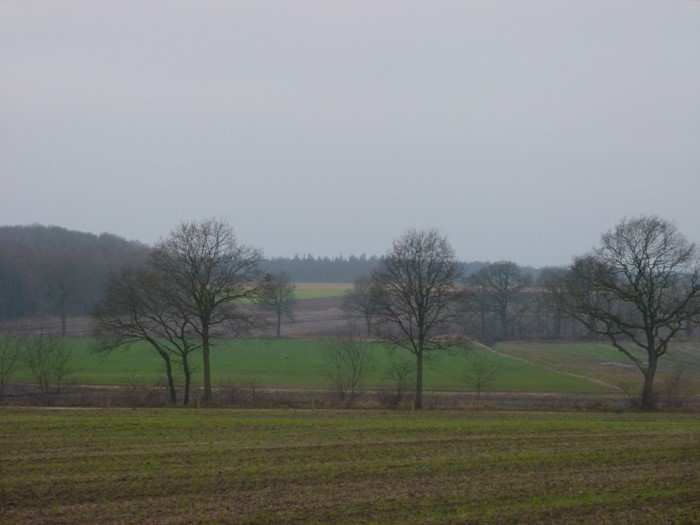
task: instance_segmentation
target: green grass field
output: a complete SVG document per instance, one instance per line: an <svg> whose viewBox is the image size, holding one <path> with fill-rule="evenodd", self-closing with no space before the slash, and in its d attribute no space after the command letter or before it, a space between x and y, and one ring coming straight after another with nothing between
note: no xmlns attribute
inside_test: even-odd
<svg viewBox="0 0 700 525"><path fill-rule="evenodd" d="M632 414L467 412L287 411L166 409L61 410L0 408L0 522L6 525L63 524L334 523L481 523L493 524L582 523L633 524L700 523L700 421L695 414Z"/></svg>
<svg viewBox="0 0 700 525"><path fill-rule="evenodd" d="M211 355L213 382L220 386L228 385L245 386L253 383L261 388L330 388L332 384L323 372L323 350L331 343L323 340L234 340L215 342ZM483 347L473 346L466 354L459 351L433 353L425 364L425 389L441 391L468 391L473 389L467 378L470 358L475 355L493 364L498 370L489 390L507 392L524 392L603 393L616 392L613 388L581 377L577 377L492 353ZM162 384L162 361L146 344L135 345L128 349L117 350L106 356L92 353L93 340L76 338L67 340L73 352L72 366L76 371L73 378L77 383L109 385L143 383ZM390 382L387 375L391 362L396 359L411 360L413 356L402 350L391 351L384 345L373 344L373 368L361 388L372 389L386 387ZM195 385L202 384L200 358L197 354L193 361L197 369L194 378ZM14 376L16 381L31 380L27 370L21 370Z"/></svg>
<svg viewBox="0 0 700 525"><path fill-rule="evenodd" d="M575 375L605 382L623 389L631 385L640 384L642 374L621 352L606 344L586 343L517 343L507 342L497 344L495 349L504 354L523 361L536 367ZM674 371L683 370L685 388L691 392L700 393L700 347L697 343L679 342L671 345L669 350L660 360L656 380L659 387ZM636 354L645 362L646 356L641 353Z"/></svg>

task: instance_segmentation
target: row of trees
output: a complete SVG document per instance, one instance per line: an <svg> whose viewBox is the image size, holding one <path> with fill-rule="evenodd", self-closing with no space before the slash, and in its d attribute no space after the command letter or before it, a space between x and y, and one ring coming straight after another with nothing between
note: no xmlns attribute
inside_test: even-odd
<svg viewBox="0 0 700 525"><path fill-rule="evenodd" d="M653 383L659 360L668 350L669 344L680 331L700 321L700 258L697 248L682 235L674 224L657 217L639 217L624 220L613 230L602 235L600 247L588 254L576 258L568 268L543 272L538 287L534 287L530 276L510 262L494 263L466 278L447 240L436 231L410 231L398 239L368 280L359 281L346 303L360 312L370 331L375 318L377 335L414 354L416 363L415 407L422 407L422 368L426 352L443 349L450 344L447 335L459 325L466 312L476 317L479 335L486 336L488 314L498 322L501 337L513 335L514 322L526 312L530 302L537 298L555 312L555 330L561 330L561 321L565 315L579 322L591 332L608 339L613 346L634 363L643 375L642 408L649 409L654 407Z"/></svg>
<svg viewBox="0 0 700 525"><path fill-rule="evenodd" d="M488 345L504 340L543 339L557 340L590 337L591 331L564 309L565 292L564 279L568 269L561 267L544 268L537 272L521 267L509 260L483 264L480 269L473 273L462 272L462 278L454 285L460 291L452 331L461 333ZM378 334L379 317L376 307L372 279L364 276L353 283L353 288L343 299L343 310L354 323L361 323L368 338ZM692 334L693 324L687 321L683 330Z"/></svg>
<svg viewBox="0 0 700 525"><path fill-rule="evenodd" d="M367 256L363 254L359 256L351 255L346 258L342 256L332 257L316 257L307 254L301 257L297 255L293 257L279 257L264 259L261 264L264 271L274 275L285 273L295 282L315 282L348 283L365 278L378 267L381 258L375 255ZM486 262L473 261L462 263L465 275L469 275L477 271L487 264ZM533 268L525 268L524 271L534 273L538 271Z"/></svg>
<svg viewBox="0 0 700 525"><path fill-rule="evenodd" d="M151 247L134 241L128 241L115 235L104 233L100 235L74 231L54 226L31 225L27 226L0 226L0 321L43 316L58 316L64 333L67 317L87 315L103 295L106 277L129 265L134 266L140 264L148 257ZM273 275L284 274L294 282L351 282L359 276L370 273L378 263L378 257L357 256L328 258L306 255L302 257L261 259L260 266L264 272Z"/></svg>
<svg viewBox="0 0 700 525"><path fill-rule="evenodd" d="M227 334L238 334L255 326L260 320L252 304L268 294L275 282L259 270L261 252L238 242L231 228L226 222L212 219L201 222L181 223L167 238L156 245L145 263L138 268L128 267L109 281L105 297L95 310L94 315L101 350L108 351L137 342L147 342L164 361L171 401L177 402L172 359L178 360L184 375L184 403L188 404L191 382L191 354L201 349L204 381L204 402L210 401L212 393L210 356L212 339L225 330Z"/></svg>
<svg viewBox="0 0 700 525"><path fill-rule="evenodd" d="M563 320L574 320L591 332L609 339L610 343L633 362L644 375L643 408L653 408L653 382L659 359L668 351L668 345L680 330L700 320L700 263L696 246L688 242L672 223L654 216L625 220L602 237L599 249L575 259L569 268L545 270L534 284L531 275L508 261L487 265L468 277L448 241L435 230L425 231L411 230L396 240L369 277L357 281L354 292L346 298L346 307L361 316L368 332L412 354L415 360L415 407L422 408L423 363L427 353L450 347L452 336L468 322L481 338L510 337L522 331L521 321L533 308L546 308L553 319L554 332L561 335ZM265 274L260 268L261 252L238 243L230 226L223 221L209 220L199 223L183 223L153 249L144 266L128 269L110 281L105 298L94 313L104 351L144 340L164 359L173 403L176 399L171 360L179 361L185 377L185 404L188 400L192 352L201 349L204 378L204 402L211 400L210 350L212 337L238 334L262 326L261 306L274 313L278 324L293 311L293 286L288 277Z"/></svg>

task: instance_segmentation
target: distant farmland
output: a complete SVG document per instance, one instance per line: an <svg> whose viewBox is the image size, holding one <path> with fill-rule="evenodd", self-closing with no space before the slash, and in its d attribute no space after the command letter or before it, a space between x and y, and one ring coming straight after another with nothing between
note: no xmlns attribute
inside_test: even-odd
<svg viewBox="0 0 700 525"><path fill-rule="evenodd" d="M493 350L473 344L468 352L435 353L425 364L425 389L434 392L471 392L475 389L468 379L470 358L475 355L497 369L494 380L484 388L484 393L617 396L624 402L640 390L641 375L624 356L608 345L597 343L502 342L494 346ZM331 339L346 332L349 320L342 309L342 297L353 287L349 284L325 283L300 283L295 290L299 299L294 322L283 323L281 339L233 339L216 341L212 353L213 386L234 391L238 389L330 389L333 385L322 371L322 352ZM68 337L74 360L72 382L83 385L125 385L133 389L164 384L161 360L146 345L135 345L129 349L120 349L107 356L93 354L89 318L69 319L69 331L82 337ZM679 392L686 396L700 396L700 343L676 343L661 361L656 383L658 391L663 394L672 375L682 370ZM361 385L362 389L376 391L393 387L387 371L396 360L411 361L412 356L400 350L393 351L375 342L373 368ZM32 326L24 325L25 333L51 332L52 319L40 319ZM202 380L199 356L194 356L194 388L201 386ZM26 382L32 380L25 368L14 376L13 381ZM412 375L407 388L412 388Z"/></svg>
<svg viewBox="0 0 700 525"><path fill-rule="evenodd" d="M349 283L295 283L295 295L298 300L315 299L333 297L342 297L347 292L353 289L353 285Z"/></svg>

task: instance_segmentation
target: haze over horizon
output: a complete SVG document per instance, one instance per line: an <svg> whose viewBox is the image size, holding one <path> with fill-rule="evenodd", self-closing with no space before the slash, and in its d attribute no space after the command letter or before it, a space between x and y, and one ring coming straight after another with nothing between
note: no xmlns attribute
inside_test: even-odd
<svg viewBox="0 0 700 525"><path fill-rule="evenodd" d="M264 2L2 2L0 13L0 225L43 224L99 234L107 232L151 245L182 221L218 217L229 220L241 242L261 248L267 257L312 254L316 256L383 255L396 237L411 228L437 228L448 237L461 261L509 260L528 266L562 265L596 245L601 235L625 217L655 214L674 221L690 241L700 242L700 2L395 2Z"/></svg>

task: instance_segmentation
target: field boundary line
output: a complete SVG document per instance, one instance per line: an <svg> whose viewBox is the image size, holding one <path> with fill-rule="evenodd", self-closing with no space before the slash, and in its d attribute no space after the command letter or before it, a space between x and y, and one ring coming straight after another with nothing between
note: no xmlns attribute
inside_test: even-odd
<svg viewBox="0 0 700 525"><path fill-rule="evenodd" d="M582 379L603 386L608 387L620 392L624 392L623 388L617 385L599 379L591 378L577 373L563 371L547 365L533 362L523 358L514 356L500 351L490 346L481 345L487 350L501 357L507 358L535 367L552 372L579 379Z"/></svg>

